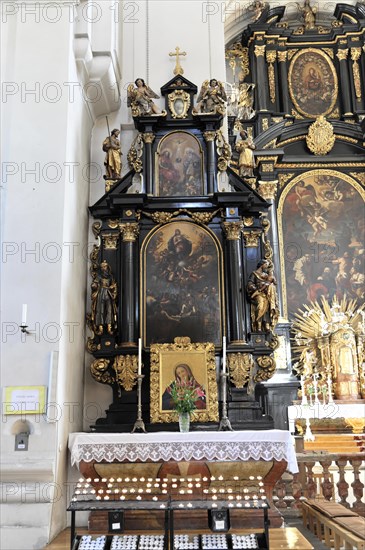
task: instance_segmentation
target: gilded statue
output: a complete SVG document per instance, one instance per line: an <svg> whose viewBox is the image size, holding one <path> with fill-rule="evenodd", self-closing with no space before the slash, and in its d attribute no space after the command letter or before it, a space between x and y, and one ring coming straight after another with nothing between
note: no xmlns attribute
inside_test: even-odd
<svg viewBox="0 0 365 550"><path fill-rule="evenodd" d="M135 86L132 84L129 85L127 91L127 106L132 108L132 116L139 116L155 114L161 114L157 106L152 100L160 98L145 82L142 78L137 78L135 81Z"/></svg>
<svg viewBox="0 0 365 550"><path fill-rule="evenodd" d="M239 152L239 175L242 177L253 177L254 173L255 164L255 160L253 152L255 146L252 139L248 135L246 131L242 130L240 134L241 139L237 141L235 147L237 152Z"/></svg>
<svg viewBox="0 0 365 550"><path fill-rule="evenodd" d="M305 0L303 6L301 6L297 3L298 8L301 14L302 20L303 18L305 30L311 30L316 28L316 14L317 10L316 7L312 7L309 0Z"/></svg>
<svg viewBox="0 0 365 550"><path fill-rule="evenodd" d="M94 332L99 335L105 333L113 334L116 328L117 320L117 309L116 305L117 289L117 285L109 265L104 259L98 268L91 286L92 291L91 298L92 302L91 309L91 322Z"/></svg>
<svg viewBox="0 0 365 550"><path fill-rule="evenodd" d="M102 146L103 150L106 154L104 162L105 169L106 173L105 175L105 179L119 179L121 176L122 163L121 162L121 152L119 136L120 132L118 129L113 129L111 133L103 142Z"/></svg>
<svg viewBox="0 0 365 550"><path fill-rule="evenodd" d="M239 84L238 105L238 120L248 120L252 118L255 114L253 107L254 99L253 91L256 84L243 82Z"/></svg>
<svg viewBox="0 0 365 550"><path fill-rule="evenodd" d="M227 101L227 96L222 82L218 81L214 78L209 81L207 80L203 82L199 95L197 99L197 110L202 113L214 113L225 114L225 105Z"/></svg>
<svg viewBox="0 0 365 550"><path fill-rule="evenodd" d="M272 272L272 265L270 261L264 259L259 261L255 270L250 274L247 285L247 292L251 307L251 327L254 332L269 332L273 330L277 323L279 315L278 300L276 289L277 284Z"/></svg>

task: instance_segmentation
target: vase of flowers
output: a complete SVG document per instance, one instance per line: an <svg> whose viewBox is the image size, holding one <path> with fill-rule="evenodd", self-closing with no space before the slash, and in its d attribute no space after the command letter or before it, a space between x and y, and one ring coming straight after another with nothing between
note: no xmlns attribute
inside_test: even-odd
<svg viewBox="0 0 365 550"><path fill-rule="evenodd" d="M169 392L174 408L179 415L179 428L181 432L188 432L190 427L190 415L197 407L197 402L200 402L205 399L205 393L202 387L193 380L189 379L177 379L171 383L167 391Z"/></svg>

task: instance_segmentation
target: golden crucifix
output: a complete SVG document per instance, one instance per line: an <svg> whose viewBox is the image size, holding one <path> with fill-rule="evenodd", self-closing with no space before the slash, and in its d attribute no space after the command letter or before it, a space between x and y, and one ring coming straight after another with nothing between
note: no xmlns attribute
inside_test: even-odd
<svg viewBox="0 0 365 550"><path fill-rule="evenodd" d="M175 48L175 52L171 52L170 51L169 56L176 56L176 64L173 73L176 75L180 74L181 75L185 72L180 64L180 56L185 56L188 54L185 52L181 52L179 47L178 46Z"/></svg>

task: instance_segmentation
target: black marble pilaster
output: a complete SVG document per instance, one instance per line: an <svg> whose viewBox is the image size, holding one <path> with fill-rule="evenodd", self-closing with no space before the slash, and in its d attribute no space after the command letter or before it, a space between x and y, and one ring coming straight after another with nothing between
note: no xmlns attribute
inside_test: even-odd
<svg viewBox="0 0 365 550"><path fill-rule="evenodd" d="M241 224L238 222L227 222L224 226L226 237L226 280L230 282L227 291L229 323L229 342L233 344L245 342L245 336L243 308L243 290L242 285L243 277L242 260L240 248L241 237L240 232Z"/></svg>
<svg viewBox="0 0 365 550"><path fill-rule="evenodd" d="M141 192L149 195L153 195L153 168L152 149L152 145L155 135L151 132L147 132L143 134L143 138L145 151L144 160L145 158L144 173L142 188Z"/></svg>
<svg viewBox="0 0 365 550"><path fill-rule="evenodd" d="M280 102L280 108L284 114L291 114L291 109L290 105L288 85L287 61L287 51L283 50L278 52L279 75L280 81L280 95L281 93Z"/></svg>
<svg viewBox="0 0 365 550"><path fill-rule="evenodd" d="M257 77L257 86L256 84L257 93L258 111L267 111L269 108L269 97L268 84L267 67L265 59L265 45L256 45L254 51L256 57Z"/></svg>
<svg viewBox="0 0 365 550"><path fill-rule="evenodd" d="M138 340L138 335L137 331L138 327L136 315L137 309L137 291L136 282L138 279L136 249L136 241L129 238L129 233L122 233L123 238L121 248L121 259L122 263L121 276L122 285L121 306L122 315L121 316L121 345L135 345Z"/></svg>
<svg viewBox="0 0 365 550"><path fill-rule="evenodd" d="M337 51L337 56L339 60L340 72L340 80L341 96L343 111L343 115L352 115L351 94L349 75L348 64L348 59L347 61L348 53L348 48L342 48Z"/></svg>
<svg viewBox="0 0 365 550"><path fill-rule="evenodd" d="M216 184L216 172L215 151L215 147L214 140L216 135L215 131L204 131L204 137L207 144L207 194L210 195L217 191Z"/></svg>

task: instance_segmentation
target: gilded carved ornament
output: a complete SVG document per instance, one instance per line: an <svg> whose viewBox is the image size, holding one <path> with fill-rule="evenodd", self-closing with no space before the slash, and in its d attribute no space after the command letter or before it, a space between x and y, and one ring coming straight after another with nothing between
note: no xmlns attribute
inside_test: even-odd
<svg viewBox="0 0 365 550"><path fill-rule="evenodd" d="M340 62L341 61L346 60L348 55L348 51L350 51L346 48L339 48L336 55Z"/></svg>
<svg viewBox="0 0 365 550"><path fill-rule="evenodd" d="M264 45L255 45L254 49L254 53L256 57L263 56L265 55L265 50L266 46Z"/></svg>
<svg viewBox="0 0 365 550"><path fill-rule="evenodd" d="M120 355L115 358L113 365L113 367L116 376L116 380L120 386L126 391L131 391L137 382L138 364L138 357L135 355Z"/></svg>
<svg viewBox="0 0 365 550"><path fill-rule="evenodd" d="M270 260L273 258L273 252L270 241L267 239L265 239L264 244L264 258Z"/></svg>
<svg viewBox="0 0 365 550"><path fill-rule="evenodd" d="M144 143L141 132L139 133L133 141L129 150L127 156L128 163L130 168L135 170L136 173L141 173L143 166L142 160Z"/></svg>
<svg viewBox="0 0 365 550"><path fill-rule="evenodd" d="M249 383L252 378L252 373L254 366L254 362L252 354L246 353L236 353L227 355L228 362L228 370L231 382L234 387L238 388L242 388Z"/></svg>
<svg viewBox="0 0 365 550"><path fill-rule="evenodd" d="M140 213L153 220L155 223L163 225L168 223L174 218L183 214L187 215L196 223L200 225L208 225L217 214L221 214L221 209L218 209L212 212L196 212L185 209L180 209L173 212L155 212L151 213L143 211L140 211Z"/></svg>
<svg viewBox="0 0 365 550"><path fill-rule="evenodd" d="M269 127L269 119L267 118L263 118L262 121L262 131L266 131Z"/></svg>
<svg viewBox="0 0 365 550"><path fill-rule="evenodd" d="M254 225L254 217L245 217L244 216L243 221L245 227L250 227Z"/></svg>
<svg viewBox="0 0 365 550"><path fill-rule="evenodd" d="M278 179L279 177L279 184L280 188L283 188L289 180L290 181L295 175L295 173L288 173L286 174L279 174Z"/></svg>
<svg viewBox="0 0 365 550"><path fill-rule="evenodd" d="M274 200L276 196L277 190L277 185L278 181L276 180L274 181L259 181L258 191L262 197L266 200Z"/></svg>
<svg viewBox="0 0 365 550"><path fill-rule="evenodd" d="M232 156L232 152L231 147L224 136L220 129L216 134L216 144L218 156L217 166L219 171L226 171L229 164Z"/></svg>
<svg viewBox="0 0 365 550"><path fill-rule="evenodd" d="M287 59L287 52L286 50L282 51L280 50L277 52L278 56L278 61L286 63Z"/></svg>
<svg viewBox="0 0 365 550"><path fill-rule="evenodd" d="M265 237L267 235L270 229L271 225L270 221L266 216L262 216L261 219L261 223L264 233Z"/></svg>
<svg viewBox="0 0 365 550"><path fill-rule="evenodd" d="M203 133L204 138L206 142L212 142L214 141L216 136L216 132L214 131L207 131Z"/></svg>
<svg viewBox="0 0 365 550"><path fill-rule="evenodd" d="M243 232L243 236L244 242L246 248L253 247L258 247L259 245L259 241L261 233L260 231L252 231L250 232Z"/></svg>
<svg viewBox="0 0 365 550"><path fill-rule="evenodd" d="M351 172L350 175L352 176L365 186L365 172Z"/></svg>
<svg viewBox="0 0 365 550"><path fill-rule="evenodd" d="M137 223L126 223L120 225L120 230L122 237L123 242L135 242L136 238L138 237L139 231L139 224Z"/></svg>
<svg viewBox="0 0 365 550"><path fill-rule="evenodd" d="M103 358L101 358L96 360L91 364L90 369L91 374L94 379L99 383L111 385L115 383L115 379L108 370L109 364L110 364L110 360Z"/></svg>
<svg viewBox="0 0 365 550"><path fill-rule="evenodd" d="M117 249L118 240L119 236L117 233L104 233L101 235L103 243L103 248L107 250L113 250Z"/></svg>
<svg viewBox="0 0 365 550"><path fill-rule="evenodd" d="M270 356L265 355L257 357L256 361L258 366L258 370L254 377L254 382L257 383L266 381L270 379L274 375L276 368L276 364L274 358Z"/></svg>
<svg viewBox="0 0 365 550"><path fill-rule="evenodd" d="M225 236L227 240L239 240L241 236L241 234L243 227L243 222L224 222L223 221L222 226Z"/></svg>
<svg viewBox="0 0 365 550"><path fill-rule="evenodd" d="M239 69L239 80L243 81L250 72L249 65L249 55L248 48L242 46L242 44L237 42L232 45L226 52L225 56L228 61L229 65L232 70L233 75L235 78L237 64Z"/></svg>
<svg viewBox="0 0 365 550"><path fill-rule="evenodd" d="M102 223L99 221L97 221L92 224L92 231L95 238L98 238L100 234L102 226Z"/></svg>
<svg viewBox="0 0 365 550"><path fill-rule="evenodd" d="M176 90L168 95L168 104L171 114L172 118L177 119L182 119L187 117L188 111L191 103L190 98L190 94L189 94L183 90Z"/></svg>
<svg viewBox="0 0 365 550"><path fill-rule="evenodd" d="M152 132L146 132L142 134L142 136L144 143L150 144L153 143L153 142L155 138L155 134Z"/></svg>
<svg viewBox="0 0 365 550"><path fill-rule="evenodd" d="M268 63L268 73L269 89L270 99L271 103L275 103L276 96L275 73L274 62L275 64L277 54L276 50L267 50L266 53L266 59Z"/></svg>
<svg viewBox="0 0 365 550"><path fill-rule="evenodd" d="M358 100L361 99L362 92L361 91L361 78L359 65L358 60L360 59L361 55L361 50L360 46L355 48L351 48L351 58L353 62L353 79L356 97Z"/></svg>
<svg viewBox="0 0 365 550"><path fill-rule="evenodd" d="M329 153L332 149L335 143L336 137L335 138L333 127L331 123L327 121L323 115L322 115L317 118L315 122L310 125L308 130L308 134L306 138L306 142L309 150L314 154L318 156L325 155Z"/></svg>

